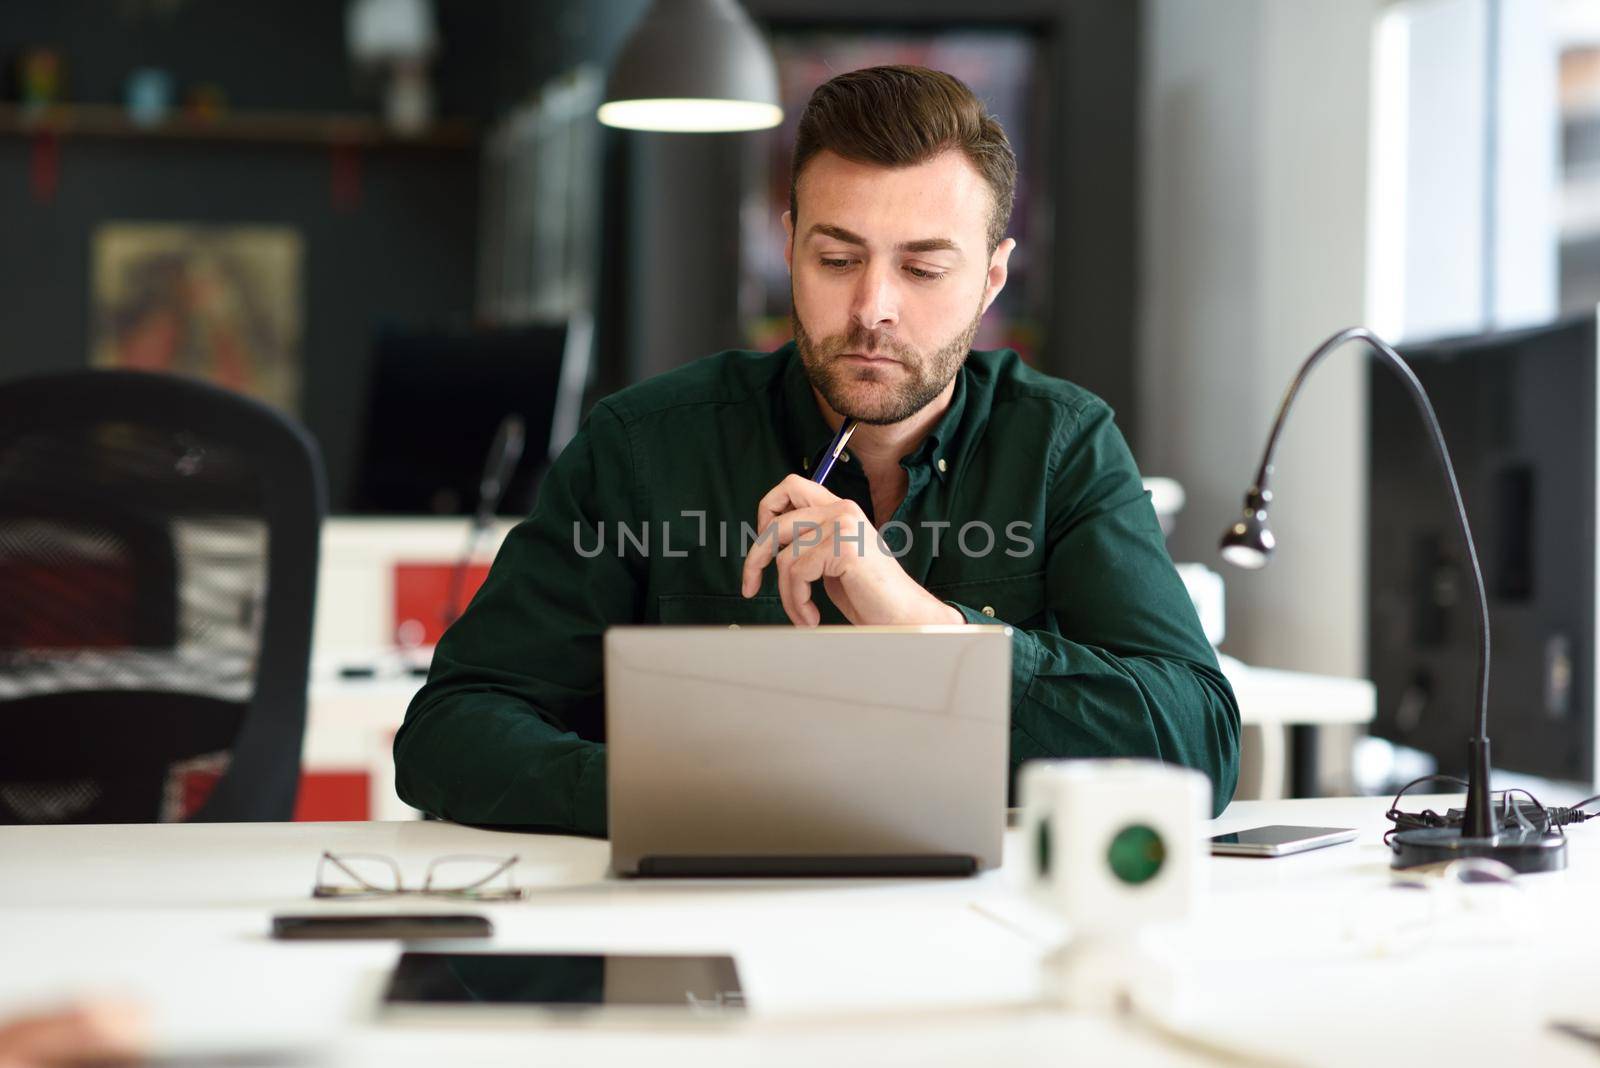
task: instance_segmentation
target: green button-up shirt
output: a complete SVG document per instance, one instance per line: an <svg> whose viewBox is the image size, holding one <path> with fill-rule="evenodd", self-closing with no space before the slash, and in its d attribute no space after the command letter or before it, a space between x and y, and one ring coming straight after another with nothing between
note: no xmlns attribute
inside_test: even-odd
<svg viewBox="0 0 1600 1068"><path fill-rule="evenodd" d="M771 567L756 598L740 597L740 577L760 498L789 473L811 471L831 438L792 343L772 353L725 351L600 400L546 476L533 514L509 533L479 594L438 644L427 683L414 699L394 743L397 791L407 803L441 817L479 825L534 825L600 835L606 831L606 758L601 636L613 624L787 623ZM880 531L910 576L975 623L1009 622L1013 629L1010 752L1011 768L1036 757L1145 756L1187 765L1208 774L1219 813L1235 791L1240 725L1237 704L1170 559L1153 508L1109 407L1086 390L1028 369L1010 350L972 352L959 374L950 407L918 449L901 462L910 480L904 502ZM857 463L836 464L827 486L873 515L868 483ZM844 623L818 583L813 594L824 623Z"/></svg>

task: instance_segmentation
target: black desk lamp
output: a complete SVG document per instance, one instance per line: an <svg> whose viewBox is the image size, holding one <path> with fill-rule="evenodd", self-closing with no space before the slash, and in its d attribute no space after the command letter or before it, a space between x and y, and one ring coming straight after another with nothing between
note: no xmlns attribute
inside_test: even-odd
<svg viewBox="0 0 1600 1068"><path fill-rule="evenodd" d="M1454 503L1457 523L1471 569L1478 621L1477 736L1469 738L1468 788L1464 818L1460 827L1431 827L1401 831L1392 835L1393 867L1404 868L1467 857L1490 857L1523 872L1555 870L1566 866L1565 838L1549 829L1499 829L1490 804L1490 744L1487 733L1487 705L1489 670L1489 618L1482 574L1453 466L1432 405L1412 369L1387 343L1362 326L1344 329L1323 342L1303 364L1280 404L1255 481L1245 496L1244 515L1226 531L1218 548L1223 559L1242 568L1259 569L1268 564L1276 543L1267 521L1272 495L1268 486L1275 450L1286 416L1309 373L1326 355L1350 340L1360 340L1397 373L1411 395L1424 423Z"/></svg>
<svg viewBox="0 0 1600 1068"><path fill-rule="evenodd" d="M467 569L482 540L493 525L495 515L524 452L526 429L522 416L511 412L501 420L489 450L480 482L475 511L466 546L452 573L442 615L442 622L447 629L459 618L465 607L462 603Z"/></svg>

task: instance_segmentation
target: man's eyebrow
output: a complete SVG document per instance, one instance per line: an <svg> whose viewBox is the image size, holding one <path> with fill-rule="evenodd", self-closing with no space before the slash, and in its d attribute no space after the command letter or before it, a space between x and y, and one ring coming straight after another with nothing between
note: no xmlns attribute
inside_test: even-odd
<svg viewBox="0 0 1600 1068"><path fill-rule="evenodd" d="M960 248L953 240L946 238L927 238L903 243L896 247L901 251L917 253L943 251L960 252Z"/></svg>
<svg viewBox="0 0 1600 1068"><path fill-rule="evenodd" d="M949 238L926 238L902 243L897 246L898 251L918 253L941 251L961 252L959 245ZM807 237L823 236L830 237L843 242L864 247L868 244L865 238L845 228L825 223L812 224Z"/></svg>
<svg viewBox="0 0 1600 1068"><path fill-rule="evenodd" d="M813 224L808 233L808 237L825 236L850 244L864 246L868 243L865 238L853 232L841 227L824 223Z"/></svg>

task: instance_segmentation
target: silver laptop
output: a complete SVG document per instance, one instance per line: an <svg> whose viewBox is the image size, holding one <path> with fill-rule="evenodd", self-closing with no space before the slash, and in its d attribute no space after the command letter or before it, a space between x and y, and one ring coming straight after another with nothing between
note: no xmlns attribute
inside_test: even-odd
<svg viewBox="0 0 1600 1068"><path fill-rule="evenodd" d="M614 870L621 875L697 876L966 874L1000 864L1008 778L1010 628L956 625L916 627L621 627L608 630L604 638L610 827Z"/></svg>

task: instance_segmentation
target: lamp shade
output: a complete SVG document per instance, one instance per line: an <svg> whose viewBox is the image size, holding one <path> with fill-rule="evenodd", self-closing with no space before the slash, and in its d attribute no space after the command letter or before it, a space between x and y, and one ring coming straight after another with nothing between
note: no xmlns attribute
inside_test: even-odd
<svg viewBox="0 0 1600 1068"><path fill-rule="evenodd" d="M1268 524L1268 505L1271 499L1270 491L1253 487L1246 497L1243 515L1224 532L1218 551L1225 561L1242 568L1254 570L1264 568L1270 560L1275 547L1275 537Z"/></svg>
<svg viewBox="0 0 1600 1068"><path fill-rule="evenodd" d="M671 132L727 132L770 128L782 121L775 62L764 38L736 0L655 0L624 44L612 68L598 118L602 123L619 128Z"/></svg>
<svg viewBox="0 0 1600 1068"><path fill-rule="evenodd" d="M432 0L352 0L347 9L346 29L349 52L357 62L370 63L424 59L438 47Z"/></svg>
<svg viewBox="0 0 1600 1068"><path fill-rule="evenodd" d="M1221 541L1219 551L1224 560L1238 567L1253 570L1264 568L1269 561L1275 546L1275 537L1262 518L1247 517L1231 525Z"/></svg>

